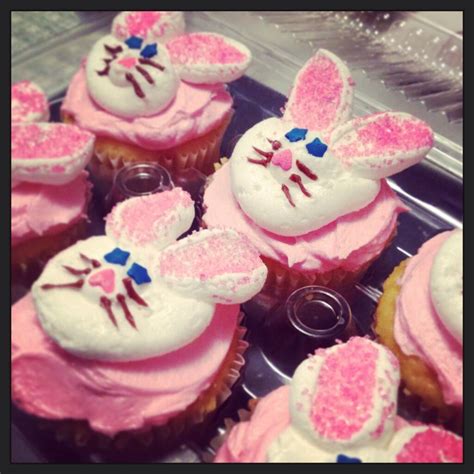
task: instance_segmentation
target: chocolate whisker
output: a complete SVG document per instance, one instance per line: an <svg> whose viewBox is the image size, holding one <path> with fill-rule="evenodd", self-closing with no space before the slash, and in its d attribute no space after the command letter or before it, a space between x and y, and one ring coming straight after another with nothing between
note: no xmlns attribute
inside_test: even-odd
<svg viewBox="0 0 474 474"><path fill-rule="evenodd" d="M140 66L135 66L136 70L146 79L149 84L154 84L154 81L150 74L143 68Z"/></svg>
<svg viewBox="0 0 474 474"><path fill-rule="evenodd" d="M103 295L100 299L100 304L105 310L106 311L109 318L112 322L117 329L118 327L117 322L111 307L112 303L110 299L104 296Z"/></svg>
<svg viewBox="0 0 474 474"><path fill-rule="evenodd" d="M317 180L318 178L319 177L306 166L298 160L296 160L296 164L298 169L310 179L313 180Z"/></svg>
<svg viewBox="0 0 474 474"><path fill-rule="evenodd" d="M158 63L150 59L146 58L139 58L138 60L140 64L144 65L148 65L155 68L159 69L160 71L164 71L165 69L165 67Z"/></svg>
<svg viewBox="0 0 474 474"><path fill-rule="evenodd" d="M311 197L311 193L307 190L302 182L302 180L300 176L296 174L292 174L289 179L297 184L304 195L308 197Z"/></svg>
<svg viewBox="0 0 474 474"><path fill-rule="evenodd" d="M124 278L122 281L127 292L128 297L133 300L138 304L147 307L148 305L140 296L133 287L132 280L131 278Z"/></svg>
<svg viewBox="0 0 474 474"><path fill-rule="evenodd" d="M91 271L91 269L90 268L82 269L76 269L72 267L65 265L63 265L63 269L64 268L70 273L74 275L86 275L90 273Z"/></svg>
<svg viewBox="0 0 474 474"><path fill-rule="evenodd" d="M80 252L80 257L85 261L88 263L93 264L91 265L95 268L97 268L101 266L101 264L98 260L94 259L92 259L81 253Z"/></svg>
<svg viewBox="0 0 474 474"><path fill-rule="evenodd" d="M84 279L80 279L74 282L61 284L45 284L41 285L41 289L47 290L51 289L66 288L74 288L81 289L84 283Z"/></svg>
<svg viewBox="0 0 474 474"><path fill-rule="evenodd" d="M250 163L262 165L266 167L268 166L269 161L265 159L253 159L248 157L247 159Z"/></svg>
<svg viewBox="0 0 474 474"><path fill-rule="evenodd" d="M117 298L117 300L121 306L124 313L125 317L131 326L137 329L133 316L130 311L127 305L125 296L122 294L118 294L116 298Z"/></svg>
<svg viewBox="0 0 474 474"><path fill-rule="evenodd" d="M111 45L104 44L104 46L105 50L115 58L117 55L118 54L123 51L123 50L122 46L118 45L115 47L109 46Z"/></svg>
<svg viewBox="0 0 474 474"><path fill-rule="evenodd" d="M132 73L126 73L125 76L126 80L130 82L132 85L134 89L135 94L140 98L144 98L146 96L145 95L139 84L135 78Z"/></svg>
<svg viewBox="0 0 474 474"><path fill-rule="evenodd" d="M277 140L268 139L267 137L267 141L272 145L272 149L276 151L277 150L282 146L281 142Z"/></svg>
<svg viewBox="0 0 474 474"><path fill-rule="evenodd" d="M271 152L266 152L259 149L254 146L252 148L259 154L267 159L267 161L270 161L274 154L274 153L270 151Z"/></svg>
<svg viewBox="0 0 474 474"><path fill-rule="evenodd" d="M292 207L296 207L292 199L290 191L288 187L284 184L283 183L281 188L287 199L291 205Z"/></svg>

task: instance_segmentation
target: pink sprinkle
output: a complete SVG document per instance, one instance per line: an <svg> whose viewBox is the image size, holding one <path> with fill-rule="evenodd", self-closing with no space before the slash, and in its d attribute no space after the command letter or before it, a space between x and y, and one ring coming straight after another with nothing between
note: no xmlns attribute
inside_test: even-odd
<svg viewBox="0 0 474 474"><path fill-rule="evenodd" d="M109 293L113 292L115 287L115 273L113 269L110 268L108 269L101 270L93 274L89 277L88 282L91 286L100 286L104 292Z"/></svg>
<svg viewBox="0 0 474 474"><path fill-rule="evenodd" d="M124 57L119 60L118 59L118 64L122 65L123 66L128 69L132 68L133 67L137 64L137 59L134 57Z"/></svg>
<svg viewBox="0 0 474 474"><path fill-rule="evenodd" d="M339 145L333 146L333 152L347 162L353 158L360 157L387 157L433 146L433 132L427 124L420 120L412 118L408 118L392 113L381 113L376 120L370 121L374 116L369 116L355 121L355 130L342 139ZM381 159L380 166L386 165Z"/></svg>
<svg viewBox="0 0 474 474"><path fill-rule="evenodd" d="M188 240L187 244L179 248L174 248L164 251L161 259L160 268L161 275L182 278L188 277L206 280L220 275L251 272L261 266L258 251L241 235L227 233L223 234L211 235L205 239L193 242ZM248 277L241 281L237 281L236 285L249 283Z"/></svg>
<svg viewBox="0 0 474 474"><path fill-rule="evenodd" d="M167 234L170 228L174 226L178 218L177 209L178 206L186 208L193 206L193 202L188 194L180 188L174 188L173 190L165 192L153 194L127 201L113 209L107 218L107 230L117 239L124 234L136 245L150 243L157 239L160 233Z"/></svg>
<svg viewBox="0 0 474 474"><path fill-rule="evenodd" d="M348 440L361 430L372 415L373 407L373 394L376 384L376 365L378 357L378 349L361 338L353 338L347 344L338 346L338 350L327 356L320 370L317 383L317 389L313 402L311 418L315 430L323 437L333 440Z"/></svg>
<svg viewBox="0 0 474 474"><path fill-rule="evenodd" d="M439 429L434 429L430 427L425 431L415 434L404 446L398 454L396 458L397 462L402 463L463 463L463 440L459 437L447 431Z"/></svg>
<svg viewBox="0 0 474 474"><path fill-rule="evenodd" d="M66 157L74 155L81 151L81 149L87 145L93 137L90 133L82 130L75 126L71 125L56 123L52 123L39 125L34 123L29 124L17 125L12 125L11 132L11 146L12 158L30 159L39 158L53 158Z"/></svg>
<svg viewBox="0 0 474 474"><path fill-rule="evenodd" d="M48 111L48 103L45 94L33 83L29 81L22 81L12 85L11 90L11 118L12 122L22 122L31 120L31 115L43 116Z"/></svg>
<svg viewBox="0 0 474 474"><path fill-rule="evenodd" d="M149 31L154 25L161 17L163 13L156 11L144 11L140 12L136 11L137 12L132 12L127 15L125 20L126 24L126 29L129 36L137 36L142 38L146 37Z"/></svg>
<svg viewBox="0 0 474 474"><path fill-rule="evenodd" d="M214 34L198 33L191 33L176 38L167 43L172 62L179 64L232 64L245 62L248 57L238 49L230 44L222 37Z"/></svg>
<svg viewBox="0 0 474 474"><path fill-rule="evenodd" d="M290 149L285 149L274 154L272 159L271 162L273 165L281 167L284 171L287 171L291 168L292 164L292 153Z"/></svg>
<svg viewBox="0 0 474 474"><path fill-rule="evenodd" d="M298 81L292 93L292 100L289 111L293 119L297 124L301 124L312 130L324 130L332 125L339 110L344 85L337 65L329 58L323 55L317 54L309 63L302 72L298 75Z"/></svg>
<svg viewBox="0 0 474 474"><path fill-rule="evenodd" d="M60 165L54 165L51 169L52 172L54 173L58 173L58 174L66 172L65 171L65 167Z"/></svg>

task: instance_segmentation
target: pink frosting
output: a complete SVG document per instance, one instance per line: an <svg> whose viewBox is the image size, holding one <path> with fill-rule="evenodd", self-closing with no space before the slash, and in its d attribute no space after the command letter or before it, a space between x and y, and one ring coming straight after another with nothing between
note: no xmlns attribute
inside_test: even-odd
<svg viewBox="0 0 474 474"><path fill-rule="evenodd" d="M241 422L232 429L226 441L221 447L216 455L215 462L219 463L242 462L265 462L267 450L272 442L290 425L289 400L289 386L282 386L265 397L260 400L250 420L245 422Z"/></svg>
<svg viewBox="0 0 474 474"><path fill-rule="evenodd" d="M71 182L60 186L22 182L13 187L11 193L11 227L12 247L35 237L57 233L70 226L86 216L87 197L89 192L90 186L87 180L88 172L83 172Z"/></svg>
<svg viewBox="0 0 474 474"><path fill-rule="evenodd" d="M217 305L213 319L203 334L186 346L166 355L142 361L123 363L109 363L79 358L67 353L49 339L39 324L31 295L27 295L12 307L12 398L24 410L36 416L51 419L86 419L94 430L112 436L121 431L162 424L188 407L211 383L228 351L236 328L239 311L239 305L223 306Z"/></svg>
<svg viewBox="0 0 474 474"><path fill-rule="evenodd" d="M408 355L416 355L426 362L437 374L446 403L456 405L462 405L463 401L462 358L462 346L445 328L435 310L431 299L430 288L430 277L433 261L442 244L451 236L452 230L440 234L429 240L421 247L416 256L411 258L400 281L401 289L397 301L394 328L394 335L397 342L404 353Z"/></svg>
<svg viewBox="0 0 474 474"><path fill-rule="evenodd" d="M374 201L362 209L344 216L320 229L298 237L284 237L273 234L261 228L247 217L240 208L231 190L230 171L229 165L225 165L214 174L212 180L205 193L204 202L206 209L204 220L209 227L231 227L247 236L257 248L262 255L275 260L289 267L306 271L317 270L321 272L329 271L337 267L351 271L374 258L382 251L396 226L398 214L407 209L384 180L381 189Z"/></svg>
<svg viewBox="0 0 474 474"><path fill-rule="evenodd" d="M134 119L126 119L118 117L106 111L96 104L88 94L84 64L72 79L62 106L62 110L72 115L77 124L84 129L88 130L98 136L110 137L122 142L133 144L149 150L158 150L167 149L186 142L207 133L219 125L232 108L233 100L223 84L209 85L198 85L181 82L174 101L163 111L156 115L149 117L138 117Z"/></svg>

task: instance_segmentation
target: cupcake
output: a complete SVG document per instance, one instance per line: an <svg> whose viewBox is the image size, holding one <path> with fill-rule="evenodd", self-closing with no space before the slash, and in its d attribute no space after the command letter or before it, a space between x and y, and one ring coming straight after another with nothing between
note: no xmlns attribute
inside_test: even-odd
<svg viewBox="0 0 474 474"><path fill-rule="evenodd" d="M299 365L290 384L283 386L259 400L249 420L239 423L232 428L218 450L215 462L308 462L349 463L372 462L421 463L462 462L463 440L458 435L434 426L415 422L409 422L397 416L397 392L400 374L397 360L389 350L365 338L355 337L344 344L340 344L327 349L320 349Z"/></svg>
<svg viewBox="0 0 474 474"><path fill-rule="evenodd" d="M224 84L241 77L250 63L251 53L245 46L229 38L213 33L184 33L184 18L182 12L141 11L120 13L113 21L111 33L97 41L71 82L61 109L64 121L74 123L95 134L97 138L91 167L94 173L107 180L122 166L136 162L150 161L160 164L172 172L195 168L207 174L212 171L214 162L218 161L221 140L231 118L233 101Z"/></svg>
<svg viewBox="0 0 474 474"><path fill-rule="evenodd" d="M440 233L423 244L416 255L404 261L398 266L384 283L383 292L376 311L374 328L381 343L387 346L396 356L400 363L402 380L408 393L421 399L426 407L434 407L442 418L460 417L463 405L463 361L462 320L463 279L462 260L462 230L453 230Z"/></svg>
<svg viewBox="0 0 474 474"><path fill-rule="evenodd" d="M211 178L204 195L205 225L209 227L230 226L248 236L259 251L269 270L264 292L284 297L295 289L307 285L322 285L344 293L360 279L368 267L390 243L396 233L398 213L408 210L388 185L385 178L420 161L431 148L433 141L432 131L424 122L404 113L385 112L349 120L354 83L346 66L330 52L321 49L303 67L297 76L283 116L266 119L250 128L238 141L229 160Z"/></svg>
<svg viewBox="0 0 474 474"><path fill-rule="evenodd" d="M21 82L12 86L11 166L12 187L11 192L11 260L13 276L21 278L38 276L40 269L51 256L70 245L84 233L87 220L87 209L91 194L87 174L84 170L92 154L94 143L94 135L73 125L31 121L48 119L46 96L32 83Z"/></svg>
<svg viewBox="0 0 474 474"><path fill-rule="evenodd" d="M240 305L261 290L266 276L266 267L245 237L232 230L204 230L175 242L191 225L194 215L194 205L188 194L178 187L171 191L130 199L115 206L106 221L106 235L92 237L78 242L51 259L29 294L12 307L12 399L19 408L36 417L48 420L59 436L68 436L69 442L106 450L110 452L138 448L144 439L147 445L155 441L159 447L171 445L209 415L227 397L243 363L242 353L246 346L242 339L243 331L239 325Z"/></svg>

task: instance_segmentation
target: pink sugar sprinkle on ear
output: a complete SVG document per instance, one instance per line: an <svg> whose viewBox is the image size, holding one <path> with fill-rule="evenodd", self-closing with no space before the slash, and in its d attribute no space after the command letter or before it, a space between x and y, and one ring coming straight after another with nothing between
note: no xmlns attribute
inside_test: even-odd
<svg viewBox="0 0 474 474"><path fill-rule="evenodd" d="M44 115L48 110L48 103L45 94L33 83L29 81L22 81L11 85L11 118L12 122L28 121L31 114L40 115Z"/></svg>
<svg viewBox="0 0 474 474"><path fill-rule="evenodd" d="M429 148L433 145L433 132L427 124L420 120L414 118L410 119L405 118L392 114L381 113L375 121L368 121L367 125L362 125L355 130L350 136L350 140L344 140L333 148L333 152L339 156L343 157L345 161L349 160L354 157L388 156L418 149ZM355 126L362 123L363 118L354 122ZM380 166L386 166L388 162L380 160Z"/></svg>
<svg viewBox="0 0 474 474"><path fill-rule="evenodd" d="M207 238L192 240L188 240L187 244L169 249L170 251L165 250L160 265L161 276L170 276L180 278L190 277L204 281L219 275L251 272L262 266L258 251L241 235L225 232L226 233L209 234ZM245 276L235 283L237 285L244 285L249 283L249 278Z"/></svg>
<svg viewBox="0 0 474 474"><path fill-rule="evenodd" d="M228 43L224 37L215 34L205 33L192 33L177 37L169 42L167 44L172 62L178 64L231 64L244 62L249 58L238 49Z"/></svg>
<svg viewBox="0 0 474 474"><path fill-rule="evenodd" d="M184 191L180 188L175 188L170 191L163 192L141 197L126 201L117 205L107 217L107 232L111 232L112 236L117 239L123 234L136 245L145 244L152 242L159 236L161 231L165 235L178 217L178 207L186 208L193 207L194 204L189 194Z"/></svg>
<svg viewBox="0 0 474 474"><path fill-rule="evenodd" d="M319 372L317 383L317 390L314 398L310 417L315 430L326 439L335 440L348 440L361 430L372 415L374 406L374 392L376 385L376 366L379 355L378 349L361 338L354 338L344 345L339 346L335 352L327 356Z"/></svg>
<svg viewBox="0 0 474 474"><path fill-rule="evenodd" d="M130 36L147 37L148 32L161 17L162 13L158 11L136 11L128 14L125 19L127 32Z"/></svg>
<svg viewBox="0 0 474 474"><path fill-rule="evenodd" d="M278 166L284 170L284 171L288 171L291 168L292 164L292 153L290 149L285 149L274 154L272 159L271 162L273 165Z"/></svg>
<svg viewBox="0 0 474 474"><path fill-rule="evenodd" d="M13 159L55 158L71 156L80 151L93 137L90 133L82 130L75 126L71 125L55 123L45 124L32 124L13 125L11 129L11 151Z"/></svg>
<svg viewBox="0 0 474 474"><path fill-rule="evenodd" d="M321 131L331 127L339 111L344 85L338 66L328 57L318 53L305 67L298 77L297 82L291 95L291 101L287 107L293 121L297 124L311 130Z"/></svg>
<svg viewBox="0 0 474 474"><path fill-rule="evenodd" d="M415 434L403 447L396 457L398 463L463 463L463 439L447 431L430 427L425 431Z"/></svg>
<svg viewBox="0 0 474 474"><path fill-rule="evenodd" d="M119 60L118 59L118 64L119 64L129 69L133 67L137 64L137 59L134 57L125 57Z"/></svg>

